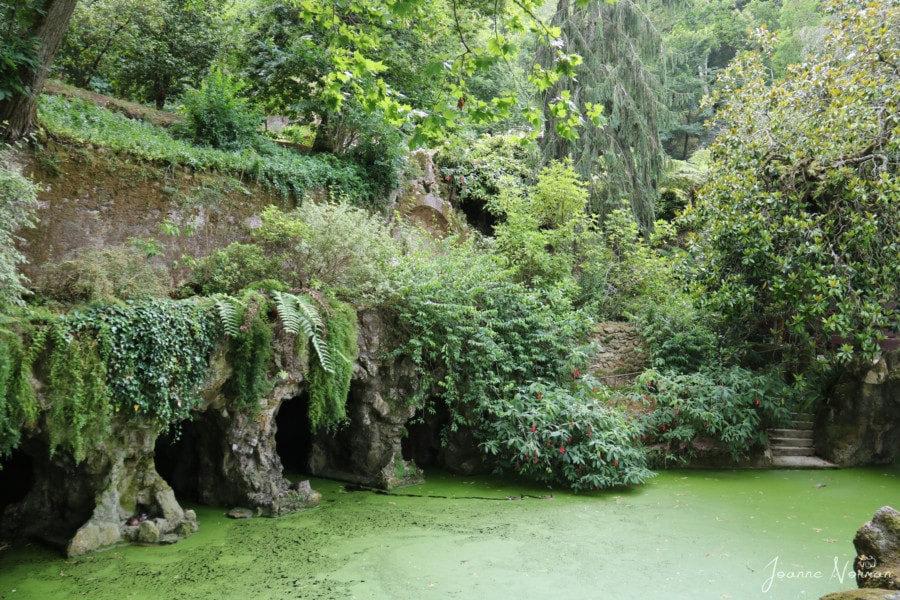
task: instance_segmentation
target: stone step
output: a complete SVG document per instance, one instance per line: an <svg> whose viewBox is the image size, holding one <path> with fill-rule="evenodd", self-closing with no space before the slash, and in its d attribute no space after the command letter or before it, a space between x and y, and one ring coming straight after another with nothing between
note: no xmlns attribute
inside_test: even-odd
<svg viewBox="0 0 900 600"><path fill-rule="evenodd" d="M837 468L835 465L818 457L812 456L773 456L772 465L777 468L798 469L833 469Z"/></svg>
<svg viewBox="0 0 900 600"><path fill-rule="evenodd" d="M780 447L771 447L772 457L783 456L814 456L814 451L812 447L797 447L784 446Z"/></svg>
<svg viewBox="0 0 900 600"><path fill-rule="evenodd" d="M777 447L813 447L814 442L812 437L805 438L795 437L769 437L770 445L773 449Z"/></svg>
<svg viewBox="0 0 900 600"><path fill-rule="evenodd" d="M805 421L795 420L791 422L794 429L805 430L813 430L813 421Z"/></svg>
<svg viewBox="0 0 900 600"><path fill-rule="evenodd" d="M813 439L813 430L783 429L772 429L767 431L770 438L785 438L808 439Z"/></svg>

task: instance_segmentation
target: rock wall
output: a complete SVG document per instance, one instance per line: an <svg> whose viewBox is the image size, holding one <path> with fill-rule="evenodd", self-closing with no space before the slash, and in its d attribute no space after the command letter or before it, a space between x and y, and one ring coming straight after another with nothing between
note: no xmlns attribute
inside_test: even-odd
<svg viewBox="0 0 900 600"><path fill-rule="evenodd" d="M608 385L627 385L634 381L635 376L647 368L647 355L642 349L640 336L631 324L620 322L604 322L597 325L591 339L600 345L600 349L591 360L590 370L593 375Z"/></svg>
<svg viewBox="0 0 900 600"><path fill-rule="evenodd" d="M871 363L853 365L843 373L827 398L824 407L818 411L815 423L816 452L820 456L840 466L845 467L878 464L890 464L900 459L900 351L891 351Z"/></svg>
<svg viewBox="0 0 900 600"><path fill-rule="evenodd" d="M260 399L258 410L231 411L223 387L231 372L223 345L214 353L201 393L205 402L189 422L181 423L181 435L172 446L160 443L158 429L133 417L115 419L109 436L79 463L61 450L51 457L45 433L38 424L18 451L29 456L31 486L24 498L6 507L0 517L0 535L34 537L64 549L70 557L130 542L171 543L193 533L198 526L194 512L182 509L176 495L212 505L245 507L258 516L278 516L317 505L322 497L307 485L293 484L285 478L276 440L279 410L288 402L305 393L308 358L305 350L295 354L292 347L278 349L271 373L280 373L272 392ZM367 311L360 316L359 353L348 401L348 424L335 433L302 433L311 438L313 450L305 473L385 488L420 482L423 474L414 462L403 459L401 444L407 422L415 410L407 402L418 384L412 363L382 359L390 348L390 326L376 311Z"/></svg>

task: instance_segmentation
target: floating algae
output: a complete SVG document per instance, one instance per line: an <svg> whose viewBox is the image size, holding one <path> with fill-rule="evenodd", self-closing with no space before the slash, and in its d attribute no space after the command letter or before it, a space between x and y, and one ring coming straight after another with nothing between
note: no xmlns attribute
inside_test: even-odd
<svg viewBox="0 0 900 600"><path fill-rule="evenodd" d="M158 547L125 547L68 561L45 549L17 542L0 553L0 599L88 598L95 600L128 598L169 599L282 599L544 597L639 599L812 598L856 585L844 566L853 562L852 535L880 506L900 502L900 470L888 468L829 471L668 471L641 488L577 494L553 491L553 502L540 499L551 492L495 477L459 478L429 472L428 482L390 494L354 491L337 482L313 480L325 499L319 508L277 519L228 520L224 508L197 507L200 532L175 545Z"/></svg>

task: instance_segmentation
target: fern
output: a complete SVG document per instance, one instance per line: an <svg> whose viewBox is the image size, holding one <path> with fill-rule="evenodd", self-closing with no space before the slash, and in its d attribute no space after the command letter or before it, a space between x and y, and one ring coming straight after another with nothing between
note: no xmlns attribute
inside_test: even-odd
<svg viewBox="0 0 900 600"><path fill-rule="evenodd" d="M303 335L312 345L315 350L322 368L329 373L334 373L334 368L325 338L325 325L321 315L310 297L283 292L273 291L277 311L286 332L296 335Z"/></svg>
<svg viewBox="0 0 900 600"><path fill-rule="evenodd" d="M215 303L222 323L227 335L233 338L239 335L242 322L242 316L238 301L228 296L223 295L215 297Z"/></svg>

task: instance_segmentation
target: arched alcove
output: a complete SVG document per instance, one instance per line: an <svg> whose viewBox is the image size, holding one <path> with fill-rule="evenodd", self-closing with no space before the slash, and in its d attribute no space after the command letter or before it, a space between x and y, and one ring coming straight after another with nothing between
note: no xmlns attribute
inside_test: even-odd
<svg viewBox="0 0 900 600"><path fill-rule="evenodd" d="M401 441L402 456L404 460L413 460L419 467L424 467L437 465L441 467L442 451L442 433L450 420L450 415L446 405L442 400L433 398L429 400L432 410L418 409L413 417L406 423L406 434Z"/></svg>
<svg viewBox="0 0 900 600"><path fill-rule="evenodd" d="M301 474L309 473L309 463L311 456L313 443L310 420L308 415L309 407L309 394L304 391L299 395L281 402L275 417L276 431L275 436L276 450L286 473Z"/></svg>

